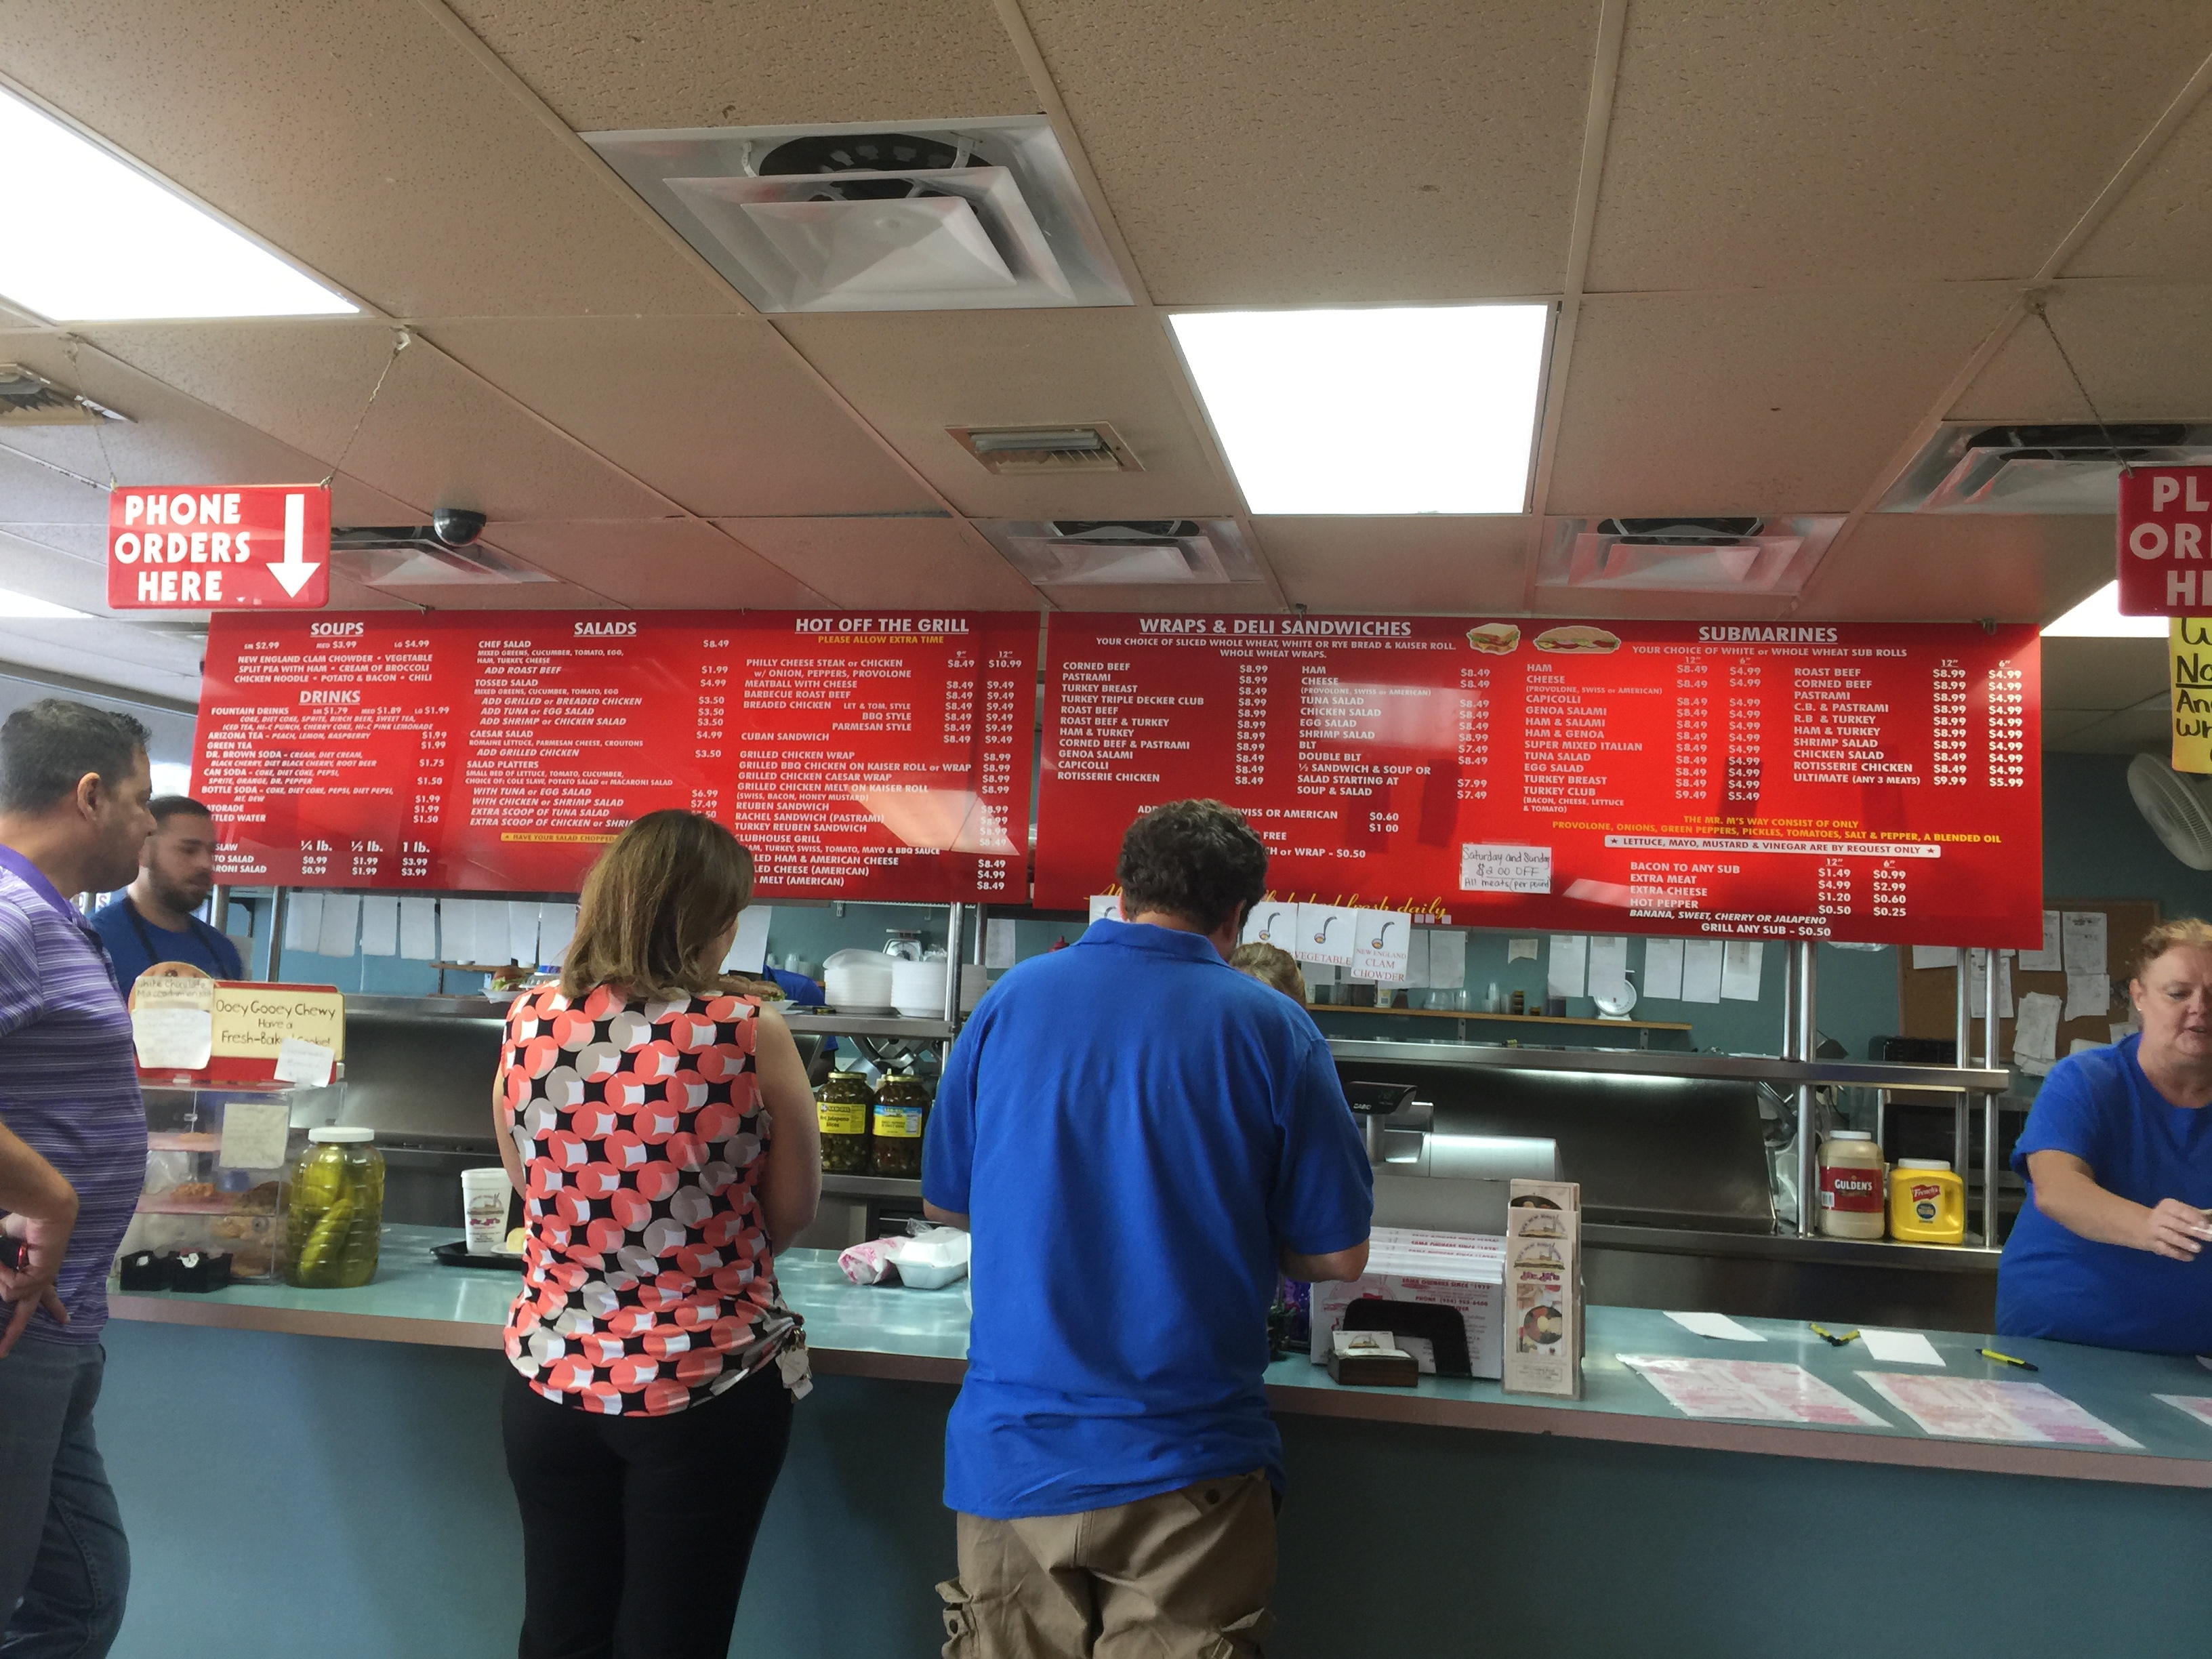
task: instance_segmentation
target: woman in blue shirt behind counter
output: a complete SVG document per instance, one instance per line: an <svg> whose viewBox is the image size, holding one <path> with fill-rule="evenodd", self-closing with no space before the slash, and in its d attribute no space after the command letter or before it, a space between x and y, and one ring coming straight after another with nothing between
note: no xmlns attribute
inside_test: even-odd
<svg viewBox="0 0 2212 1659"><path fill-rule="evenodd" d="M2142 1029L2138 1036L2063 1060L2045 1081L2012 1158L2031 1190L2001 1260L1996 1317L1998 1333L2148 1352L2212 1353L2212 1263L2204 1252L2212 1231L2212 926L2190 919L2155 927L2139 947L2129 991Z"/></svg>

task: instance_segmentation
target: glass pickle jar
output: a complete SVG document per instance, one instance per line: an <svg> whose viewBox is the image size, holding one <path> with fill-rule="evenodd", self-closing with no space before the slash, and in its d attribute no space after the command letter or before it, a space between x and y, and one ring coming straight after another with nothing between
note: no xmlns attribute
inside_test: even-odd
<svg viewBox="0 0 2212 1659"><path fill-rule="evenodd" d="M319 1127L308 1131L309 1144L290 1174L282 1266L286 1284L306 1288L349 1288L369 1283L376 1271L385 1182L385 1163L373 1143L373 1131L364 1127Z"/></svg>
<svg viewBox="0 0 2212 1659"><path fill-rule="evenodd" d="M863 1074L857 1072L833 1073L817 1090L822 1168L825 1173L865 1175L869 1170L869 1116L877 1097Z"/></svg>
<svg viewBox="0 0 2212 1659"><path fill-rule="evenodd" d="M879 1088L873 1119L873 1172L878 1176L912 1179L921 1178L922 1139L930 1106L930 1097L923 1083L909 1073L888 1078Z"/></svg>

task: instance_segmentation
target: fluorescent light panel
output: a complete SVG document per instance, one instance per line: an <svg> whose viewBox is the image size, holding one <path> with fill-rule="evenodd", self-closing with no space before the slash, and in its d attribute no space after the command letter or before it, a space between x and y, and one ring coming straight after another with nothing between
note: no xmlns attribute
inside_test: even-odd
<svg viewBox="0 0 2212 1659"><path fill-rule="evenodd" d="M2118 609L2118 580L2100 588L2069 611L2042 629L2043 637L2081 637L2110 638L2145 637L2164 639L2169 635L2168 620L2162 617L2124 616Z"/></svg>
<svg viewBox="0 0 2212 1659"><path fill-rule="evenodd" d="M351 314L359 308L94 143L0 88L0 295L56 321Z"/></svg>
<svg viewBox="0 0 2212 1659"><path fill-rule="evenodd" d="M88 613L9 589L0 588L0 619L84 619Z"/></svg>
<svg viewBox="0 0 2212 1659"><path fill-rule="evenodd" d="M1549 306L1519 305L1178 313L1170 321L1251 512L1264 514L1521 514L1524 509L1539 404Z"/></svg>

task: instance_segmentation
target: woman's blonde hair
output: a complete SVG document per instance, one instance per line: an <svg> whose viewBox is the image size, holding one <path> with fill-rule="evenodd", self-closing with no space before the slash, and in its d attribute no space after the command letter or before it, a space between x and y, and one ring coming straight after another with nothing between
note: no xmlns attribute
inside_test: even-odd
<svg viewBox="0 0 2212 1659"><path fill-rule="evenodd" d="M2171 950L2185 948L2212 952L2212 926L2199 919L2185 918L2160 923L2150 929L2136 948L2130 975L2138 981L2154 963Z"/></svg>
<svg viewBox="0 0 2212 1659"><path fill-rule="evenodd" d="M1278 946L1261 941L1240 944L1229 957L1230 966L1276 989L1304 1006L1307 1002L1305 980L1295 957Z"/></svg>
<svg viewBox="0 0 2212 1659"><path fill-rule="evenodd" d="M565 957L560 988L572 999L605 984L644 998L712 991L720 978L720 963L702 960L706 947L726 929L750 898L754 872L752 856L727 828L699 814L672 809L651 812L633 822L603 853L583 883L575 932Z"/></svg>

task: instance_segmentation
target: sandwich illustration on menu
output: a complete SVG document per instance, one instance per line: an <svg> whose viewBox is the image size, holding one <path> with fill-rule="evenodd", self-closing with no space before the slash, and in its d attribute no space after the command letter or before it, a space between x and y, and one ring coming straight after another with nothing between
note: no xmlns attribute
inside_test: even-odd
<svg viewBox="0 0 2212 1659"><path fill-rule="evenodd" d="M1466 637L1470 647L1476 651L1492 654L1509 654L1516 648L1521 638L1519 627L1510 623L1493 622L1479 625L1468 630Z"/></svg>
<svg viewBox="0 0 2212 1659"><path fill-rule="evenodd" d="M1618 649L1622 642L1617 636L1601 628L1577 624L1551 629L1539 635L1533 642L1536 649L1554 653L1593 654L1609 653Z"/></svg>

